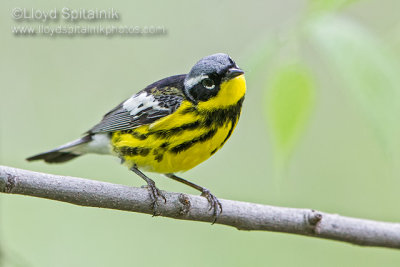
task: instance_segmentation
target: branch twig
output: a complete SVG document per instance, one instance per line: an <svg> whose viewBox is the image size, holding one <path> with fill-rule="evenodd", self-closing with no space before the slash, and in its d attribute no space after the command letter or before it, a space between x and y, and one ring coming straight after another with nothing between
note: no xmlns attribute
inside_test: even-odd
<svg viewBox="0 0 400 267"><path fill-rule="evenodd" d="M400 224L374 221L347 217L306 209L287 208L220 199L223 207L223 212L216 223L235 227L240 230L255 230L283 232L342 241L364 246L374 246L394 248L400 248ZM18 169L4 166L0 166L0 192L4 193L26 195L61 201L78 205L121 210L152 214L147 188L138 188L85 179L47 174ZM165 205L163 201L159 203L158 210L161 216L185 220L213 222L212 212L208 208L208 202L204 197L175 193L164 192L167 200Z"/></svg>

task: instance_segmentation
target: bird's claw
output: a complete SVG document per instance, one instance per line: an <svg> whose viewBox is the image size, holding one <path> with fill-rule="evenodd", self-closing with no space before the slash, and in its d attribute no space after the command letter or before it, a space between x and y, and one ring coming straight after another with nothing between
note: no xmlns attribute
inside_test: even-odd
<svg viewBox="0 0 400 267"><path fill-rule="evenodd" d="M164 195L156 186L154 182L149 182L147 186L149 194L151 201L151 207L153 211L153 216L156 216L160 214L157 212L158 206L158 199L161 198L165 201L163 202L166 203L166 199Z"/></svg>
<svg viewBox="0 0 400 267"><path fill-rule="evenodd" d="M214 224L217 220L218 216L222 213L222 205L218 199L218 198L213 195L208 189L203 189L201 195L207 199L209 204L210 205L209 210L213 210L213 215L214 219L212 224Z"/></svg>

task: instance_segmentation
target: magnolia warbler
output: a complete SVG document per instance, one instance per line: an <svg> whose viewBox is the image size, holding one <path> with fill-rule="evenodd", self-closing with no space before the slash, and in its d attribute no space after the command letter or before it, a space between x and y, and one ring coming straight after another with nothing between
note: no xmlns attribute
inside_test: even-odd
<svg viewBox="0 0 400 267"><path fill-rule="evenodd" d="M215 220L222 211L222 206L218 199L205 188L178 177L174 173L189 170L207 159L223 146L232 133L239 119L246 89L244 73L228 55L221 53L217 53L203 58L194 65L188 74L177 75L165 78L148 86L123 102L106 114L100 122L84 134L85 136L49 151L27 158L28 161L41 160L50 163L58 163L65 162L87 153L110 154L118 156L125 165L146 181L152 202L153 213L156 211L158 197L166 200L162 193L155 185L154 181L145 175L142 171L156 172L164 174L168 177L201 191L201 195L207 198Z"/></svg>

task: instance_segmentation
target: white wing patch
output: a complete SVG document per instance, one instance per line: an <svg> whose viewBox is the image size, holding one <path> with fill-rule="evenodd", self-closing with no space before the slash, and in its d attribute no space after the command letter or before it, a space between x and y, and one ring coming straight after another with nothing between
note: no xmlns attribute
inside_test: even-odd
<svg viewBox="0 0 400 267"><path fill-rule="evenodd" d="M159 106L159 102L151 95L149 95L145 92L142 93L138 95L135 95L130 98L123 103L123 108L130 112L130 115L136 117L137 114L142 111L149 108L153 108L163 110L161 109L164 109Z"/></svg>

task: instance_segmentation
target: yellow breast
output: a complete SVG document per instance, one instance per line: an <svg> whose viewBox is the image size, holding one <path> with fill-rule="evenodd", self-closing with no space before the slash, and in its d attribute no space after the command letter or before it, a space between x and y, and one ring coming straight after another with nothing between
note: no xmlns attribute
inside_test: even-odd
<svg viewBox="0 0 400 267"><path fill-rule="evenodd" d="M112 144L114 152L125 161L128 167L135 166L142 170L163 173L172 173L186 171L194 167L207 159L223 146L233 131L239 118L242 104L246 88L245 81L243 76L239 76L223 84L222 82L220 91L217 96L207 101L194 106L191 102L185 100L174 113L159 120L149 125L144 125L128 131L119 131L112 134Z"/></svg>

